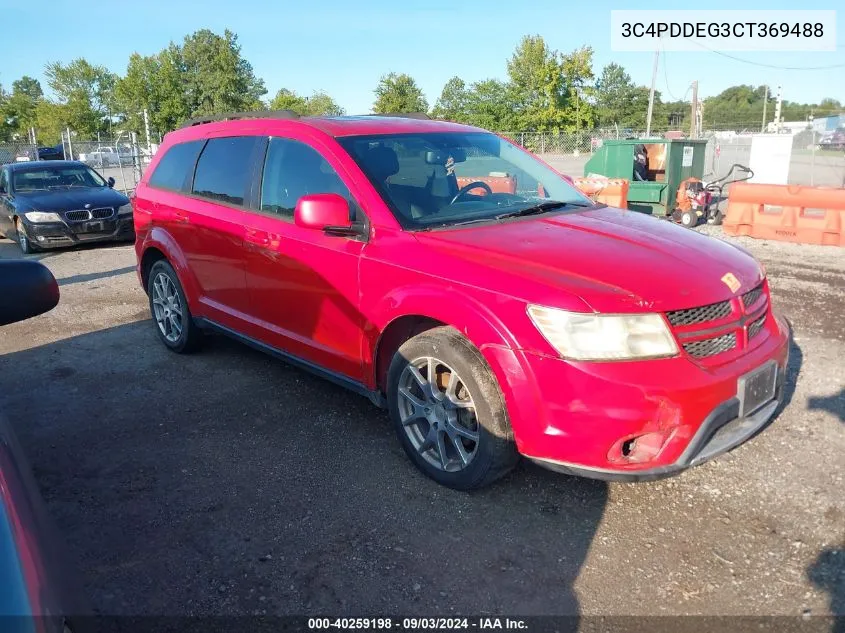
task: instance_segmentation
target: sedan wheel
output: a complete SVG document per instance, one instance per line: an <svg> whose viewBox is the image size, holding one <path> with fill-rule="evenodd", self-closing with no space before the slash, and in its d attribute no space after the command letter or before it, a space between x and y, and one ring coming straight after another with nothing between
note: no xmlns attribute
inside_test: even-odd
<svg viewBox="0 0 845 633"><path fill-rule="evenodd" d="M23 254L29 254L34 253L35 249L29 240L22 222L19 218L16 221L16 233L19 246Z"/></svg>
<svg viewBox="0 0 845 633"><path fill-rule="evenodd" d="M399 380L399 411L404 429L409 440L421 457L434 467L442 471L453 472L466 468L472 461L478 449L479 433L475 407L472 396L458 373L439 359L432 357L422 357L413 361L406 366Z"/></svg>

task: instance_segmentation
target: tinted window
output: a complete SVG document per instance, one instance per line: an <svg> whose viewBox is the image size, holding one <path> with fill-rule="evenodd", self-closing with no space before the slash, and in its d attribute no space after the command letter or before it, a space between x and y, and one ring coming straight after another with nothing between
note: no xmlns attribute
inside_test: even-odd
<svg viewBox="0 0 845 633"><path fill-rule="evenodd" d="M350 193L336 172L316 150L301 142L286 139L272 138L269 143L264 168L261 193L261 210L276 213L286 218L293 218L296 203L303 195L323 193L336 193L350 201L350 212L354 215L354 206Z"/></svg>
<svg viewBox="0 0 845 633"><path fill-rule="evenodd" d="M106 183L99 175L87 166L70 165L62 167L38 166L31 168L14 170L13 175L13 187L15 191L47 190L65 188L82 188L105 187Z"/></svg>
<svg viewBox="0 0 845 633"><path fill-rule="evenodd" d="M166 151L149 180L149 184L154 187L178 190L183 189L194 166L197 156L202 148L204 140L176 144Z"/></svg>
<svg viewBox="0 0 845 633"><path fill-rule="evenodd" d="M209 140L199 159L194 179L193 192L197 195L235 205L243 205L249 187L252 153L260 137L228 137Z"/></svg>

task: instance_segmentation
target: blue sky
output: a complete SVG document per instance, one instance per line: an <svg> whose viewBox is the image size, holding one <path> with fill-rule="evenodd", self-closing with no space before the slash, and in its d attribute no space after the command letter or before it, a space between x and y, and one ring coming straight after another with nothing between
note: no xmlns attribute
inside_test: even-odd
<svg viewBox="0 0 845 633"><path fill-rule="evenodd" d="M540 33L555 50L567 51L586 44L595 48L595 70L612 61L622 64L639 84L649 84L653 56L649 53L615 53L610 50L610 9L634 8L634 2L567 3L561 0L450 0L369 0L357 3L337 0L292 1L288 0L143 0L136 2L89 0L51 0L35 3L16 0L0 0L4 28L0 43L0 81L6 88L24 73L43 80L44 63L82 57L122 74L131 53L151 54L201 27L221 32L227 27L237 33L245 55L272 94L282 86L306 94L319 89L327 91L350 113L370 112L374 88L381 74L392 71L409 73L416 79L433 105L446 79L457 74L467 81L506 76L506 61L523 35ZM737 83L782 85L785 99L814 103L827 95L845 102L845 67L821 71L776 70L742 63L707 52L669 52L661 60L657 86L666 99L685 97L691 81L698 78L700 95L706 97ZM821 66L845 63L845 10L837 14L838 48L836 52L796 53L731 53L752 62L789 66ZM711 9L758 9L763 20L767 9L796 8L797 3L774 0L767 2L716 2L704 6ZM807 9L842 9L838 2L816 2ZM676 3L656 3L642 8L682 8Z"/></svg>

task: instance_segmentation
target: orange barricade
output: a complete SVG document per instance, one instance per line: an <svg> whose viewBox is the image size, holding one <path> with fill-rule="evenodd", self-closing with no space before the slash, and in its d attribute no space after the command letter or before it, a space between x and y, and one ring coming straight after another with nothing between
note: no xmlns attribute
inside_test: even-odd
<svg viewBox="0 0 845 633"><path fill-rule="evenodd" d="M599 178L589 178L584 177L573 179L573 184L583 193L596 202L623 209L627 208L627 197L629 189L629 181L625 179L613 178L609 179Z"/></svg>
<svg viewBox="0 0 845 633"><path fill-rule="evenodd" d="M457 183L459 187L463 187L473 182L482 182L488 185L491 189L493 193L505 193L516 194L516 178L513 176L498 176L492 175L490 176L468 177L457 177ZM486 191L483 188L479 187L472 192L477 195L486 195Z"/></svg>
<svg viewBox="0 0 845 633"><path fill-rule="evenodd" d="M800 243L845 246L845 232L841 229L845 223L845 188L737 183L731 186L728 196L728 204L723 222L723 229L727 234Z"/></svg>

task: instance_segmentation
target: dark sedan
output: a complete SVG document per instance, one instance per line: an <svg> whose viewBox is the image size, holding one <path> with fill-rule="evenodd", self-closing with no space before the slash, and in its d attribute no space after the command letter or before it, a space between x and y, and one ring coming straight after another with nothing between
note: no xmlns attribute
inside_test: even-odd
<svg viewBox="0 0 845 633"><path fill-rule="evenodd" d="M77 161L32 161L5 165L0 168L0 234L16 240L25 254L44 249L63 247L98 241L134 241L134 230L131 203L125 195L113 189L114 179L105 180L89 166Z"/></svg>

